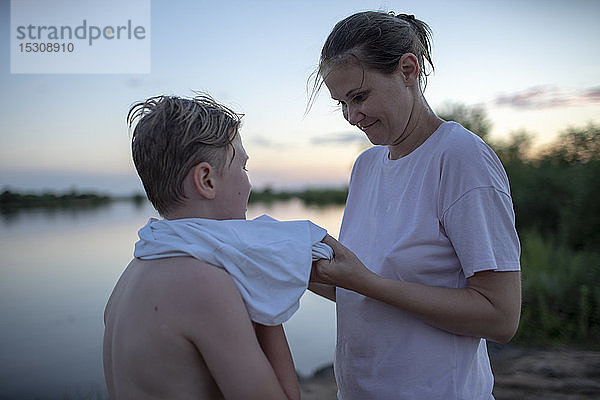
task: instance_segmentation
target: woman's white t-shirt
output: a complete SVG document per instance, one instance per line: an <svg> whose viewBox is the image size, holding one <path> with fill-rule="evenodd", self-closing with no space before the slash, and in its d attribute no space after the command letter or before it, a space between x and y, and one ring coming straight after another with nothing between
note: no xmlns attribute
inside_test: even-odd
<svg viewBox="0 0 600 400"><path fill-rule="evenodd" d="M389 160L387 147L377 146L366 150L357 160L353 169L348 197L339 240L356 254L369 269L383 277L433 286L452 288L466 287L466 278L483 270L511 271L520 270L520 244L514 225L514 214L507 176L497 156L480 138L453 121L441 125L421 146L408 155L397 160ZM361 399L445 399L489 400L491 396L493 381L485 339L455 335L428 325L402 310L339 287L336 294L337 312L337 339L335 369L339 398L344 400Z"/></svg>

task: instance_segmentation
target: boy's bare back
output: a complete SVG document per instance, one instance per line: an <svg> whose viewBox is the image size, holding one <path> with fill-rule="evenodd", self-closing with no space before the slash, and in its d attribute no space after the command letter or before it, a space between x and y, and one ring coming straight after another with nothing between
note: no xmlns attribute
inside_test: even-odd
<svg viewBox="0 0 600 400"><path fill-rule="evenodd" d="M253 327L238 291L229 275L223 270L189 257L178 257L154 260L133 260L124 272L111 295L105 311L104 365L110 399L196 399L241 398L285 398L283 392L271 388L278 388L277 379L256 338Z"/></svg>

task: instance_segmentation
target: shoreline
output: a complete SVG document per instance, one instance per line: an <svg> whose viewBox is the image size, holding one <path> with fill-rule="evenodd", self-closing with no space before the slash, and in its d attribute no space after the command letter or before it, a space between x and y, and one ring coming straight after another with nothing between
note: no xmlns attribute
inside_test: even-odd
<svg viewBox="0 0 600 400"><path fill-rule="evenodd" d="M590 400L600 398L600 351L584 350L560 345L540 348L517 345L499 345L489 342L488 349L495 380L495 384L493 393L496 400L528 399L561 400ZM317 369L313 375L308 377L299 377L302 400L336 400L336 387L332 364Z"/></svg>

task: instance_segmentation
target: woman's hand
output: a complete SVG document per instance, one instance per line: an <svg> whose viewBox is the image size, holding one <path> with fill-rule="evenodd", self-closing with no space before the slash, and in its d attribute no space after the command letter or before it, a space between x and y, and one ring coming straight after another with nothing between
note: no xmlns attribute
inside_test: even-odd
<svg viewBox="0 0 600 400"><path fill-rule="evenodd" d="M327 235L322 241L331 247L334 252L333 260L322 259L314 262L311 274L311 282L326 284L337 286L350 290L360 291L360 287L366 280L376 275L367 269L357 256L331 236Z"/></svg>

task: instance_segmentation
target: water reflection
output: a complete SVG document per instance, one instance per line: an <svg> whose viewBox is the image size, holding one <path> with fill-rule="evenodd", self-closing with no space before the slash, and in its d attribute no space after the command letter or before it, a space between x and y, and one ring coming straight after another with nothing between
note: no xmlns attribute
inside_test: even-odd
<svg viewBox="0 0 600 400"><path fill-rule="evenodd" d="M104 393L101 355L104 305L118 277L131 258L137 231L156 212L148 205L140 207L132 203L115 203L105 208L93 209L88 212L61 210L45 213L39 210L19 213L12 218L0 220L0 336L0 399L98 398L89 393ZM285 326L297 369L303 375L311 374L315 369L332 361L335 338L334 304L309 293L302 298L301 308ZM248 208L248 219L266 213L280 220L309 219L325 228L334 236L338 235L342 212L342 207L307 207L297 200L269 205L253 204Z"/></svg>

